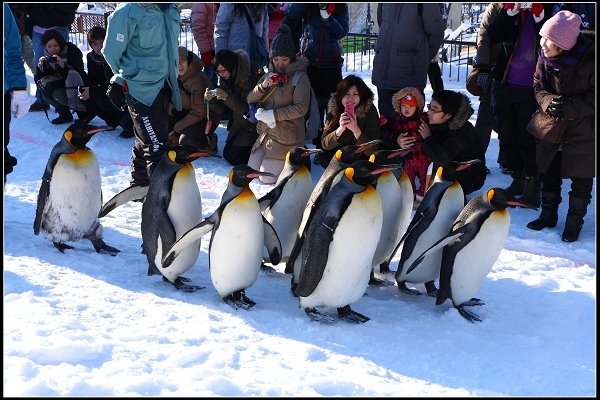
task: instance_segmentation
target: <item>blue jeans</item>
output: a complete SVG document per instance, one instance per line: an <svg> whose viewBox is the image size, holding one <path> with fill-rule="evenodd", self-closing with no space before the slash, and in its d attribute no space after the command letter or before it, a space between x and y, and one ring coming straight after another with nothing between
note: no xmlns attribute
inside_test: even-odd
<svg viewBox="0 0 600 400"><path fill-rule="evenodd" d="M39 60L44 54L45 47L42 43L42 38L43 34L34 31L32 34L32 40L34 56L33 62L36 67L39 61ZM67 42L69 38L69 26L59 27L53 28L57 31L64 37ZM40 103L47 103L43 99L40 90L36 90L36 101ZM34 73L36 71L31 71Z"/></svg>

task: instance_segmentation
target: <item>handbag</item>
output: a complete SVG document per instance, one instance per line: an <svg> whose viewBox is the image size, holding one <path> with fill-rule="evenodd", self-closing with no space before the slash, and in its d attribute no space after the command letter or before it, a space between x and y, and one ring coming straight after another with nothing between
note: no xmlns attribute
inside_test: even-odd
<svg viewBox="0 0 600 400"><path fill-rule="evenodd" d="M265 41L265 39L258 36L255 29L254 25L251 20L250 16L246 7L242 7L249 26L250 31L249 40L249 53L250 59L256 62L261 68L267 65L269 60L269 55Z"/></svg>
<svg viewBox="0 0 600 400"><path fill-rule="evenodd" d="M568 121L567 119L552 116L540 109L538 109L533 114L526 128L530 134L539 140L551 143L557 144L562 142L563 135Z"/></svg>
<svg viewBox="0 0 600 400"><path fill-rule="evenodd" d="M474 66L471 71L467 79L466 84L466 88L469 93L475 96L482 96L484 93L483 88L480 87L477 83L479 72L479 68L478 66Z"/></svg>

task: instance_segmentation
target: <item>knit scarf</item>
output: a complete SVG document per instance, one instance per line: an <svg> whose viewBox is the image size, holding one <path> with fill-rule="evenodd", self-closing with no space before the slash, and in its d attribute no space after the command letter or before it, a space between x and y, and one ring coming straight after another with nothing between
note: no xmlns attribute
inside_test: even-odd
<svg viewBox="0 0 600 400"><path fill-rule="evenodd" d="M540 82L542 89L549 91L554 88L550 88L548 72L550 69L559 71L566 68L575 66L582 58L588 47L582 35L580 34L574 47L570 50L561 52L560 54L554 57L545 57L541 48L539 51L539 56L535 73L535 78Z"/></svg>

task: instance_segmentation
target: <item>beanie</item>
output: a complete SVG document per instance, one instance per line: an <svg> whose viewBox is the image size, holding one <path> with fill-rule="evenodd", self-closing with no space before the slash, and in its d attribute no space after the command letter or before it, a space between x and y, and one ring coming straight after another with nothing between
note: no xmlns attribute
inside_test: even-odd
<svg viewBox="0 0 600 400"><path fill-rule="evenodd" d="M188 49L180 46L178 49L179 60L187 60L188 58Z"/></svg>
<svg viewBox="0 0 600 400"><path fill-rule="evenodd" d="M272 41L270 55L271 58L279 56L289 57L292 61L295 59L296 51L294 43L289 26L285 24L281 24L278 28L275 36Z"/></svg>
<svg viewBox="0 0 600 400"><path fill-rule="evenodd" d="M216 53L215 58L213 62L215 66L215 69L220 65L232 74L236 75L237 71L236 70L238 62L238 57L233 51L229 50L221 50Z"/></svg>
<svg viewBox="0 0 600 400"><path fill-rule="evenodd" d="M580 32L581 18L580 16L569 11L564 10L559 12L547 20L543 25L540 31L541 36L551 41L563 50L571 50L575 45Z"/></svg>
<svg viewBox="0 0 600 400"><path fill-rule="evenodd" d="M412 107L417 107L418 105L416 97L415 97L410 94L406 94L405 96L401 98L400 103L402 105L404 105Z"/></svg>

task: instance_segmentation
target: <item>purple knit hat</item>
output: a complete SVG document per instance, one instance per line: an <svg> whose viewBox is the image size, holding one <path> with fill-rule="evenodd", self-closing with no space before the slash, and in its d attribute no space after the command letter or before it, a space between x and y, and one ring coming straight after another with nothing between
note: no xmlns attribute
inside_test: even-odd
<svg viewBox="0 0 600 400"><path fill-rule="evenodd" d="M551 41L564 50L569 50L574 47L577 41L577 38L580 32L580 26L582 21L580 16L569 11L564 10L559 12L547 20L543 25L540 31L540 35Z"/></svg>

